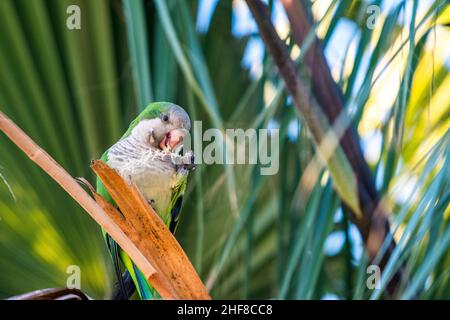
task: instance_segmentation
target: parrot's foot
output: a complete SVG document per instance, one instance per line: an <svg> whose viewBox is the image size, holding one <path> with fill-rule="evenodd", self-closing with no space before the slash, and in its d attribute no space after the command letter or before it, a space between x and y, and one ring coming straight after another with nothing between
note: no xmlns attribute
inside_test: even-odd
<svg viewBox="0 0 450 320"><path fill-rule="evenodd" d="M185 155L173 154L172 159L173 163L178 167L181 167L189 171L194 170L196 165L195 163L195 159L194 155L192 151L189 151L184 154Z"/></svg>

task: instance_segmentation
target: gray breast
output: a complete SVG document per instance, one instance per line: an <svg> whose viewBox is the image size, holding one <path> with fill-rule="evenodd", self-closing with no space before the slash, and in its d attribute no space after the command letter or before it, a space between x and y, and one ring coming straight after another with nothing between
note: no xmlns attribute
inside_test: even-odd
<svg viewBox="0 0 450 320"><path fill-rule="evenodd" d="M125 139L120 141L110 148L108 155L108 165L117 170L120 175L129 182L135 184L143 195L152 205L157 212L161 215L165 214L170 203L170 199L172 194L172 190L176 183L176 168L172 161L159 151L138 143Z"/></svg>

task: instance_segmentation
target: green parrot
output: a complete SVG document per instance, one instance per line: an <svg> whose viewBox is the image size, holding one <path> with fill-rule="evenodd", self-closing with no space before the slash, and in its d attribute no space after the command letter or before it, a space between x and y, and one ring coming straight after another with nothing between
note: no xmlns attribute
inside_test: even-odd
<svg viewBox="0 0 450 320"><path fill-rule="evenodd" d="M162 219L173 234L177 223L186 186L188 173L195 168L194 159L191 151L181 154L183 143L187 138L191 125L189 116L184 109L177 105L167 102L156 102L148 105L130 125L128 129L122 137L104 153L101 159L120 174L128 183L134 183L148 202ZM155 298L155 292L136 265L108 234L103 231L109 249L112 256L119 287L119 291L115 295L115 299L128 299L136 287L140 297L145 300ZM114 205L116 205L100 179L97 179L97 192ZM122 275L120 262L125 266L126 270Z"/></svg>

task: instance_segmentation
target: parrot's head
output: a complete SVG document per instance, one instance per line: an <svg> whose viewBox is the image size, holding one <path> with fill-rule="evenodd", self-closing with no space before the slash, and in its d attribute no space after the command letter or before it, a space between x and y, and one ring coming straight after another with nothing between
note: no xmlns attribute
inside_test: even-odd
<svg viewBox="0 0 450 320"><path fill-rule="evenodd" d="M147 144L151 147L172 152L179 149L183 145L183 141L187 136L191 127L190 119L186 111L181 107L175 104L167 102L156 102L148 105L132 123L126 135L130 135L139 142Z"/></svg>

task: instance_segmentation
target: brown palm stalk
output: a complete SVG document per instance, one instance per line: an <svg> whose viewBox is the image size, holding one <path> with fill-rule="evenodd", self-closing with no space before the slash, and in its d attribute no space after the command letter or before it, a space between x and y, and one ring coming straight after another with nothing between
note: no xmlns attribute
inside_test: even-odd
<svg viewBox="0 0 450 320"><path fill-rule="evenodd" d="M8 298L8 300L93 300L81 291L77 289L63 288L50 288L48 289L42 289L19 295Z"/></svg>

